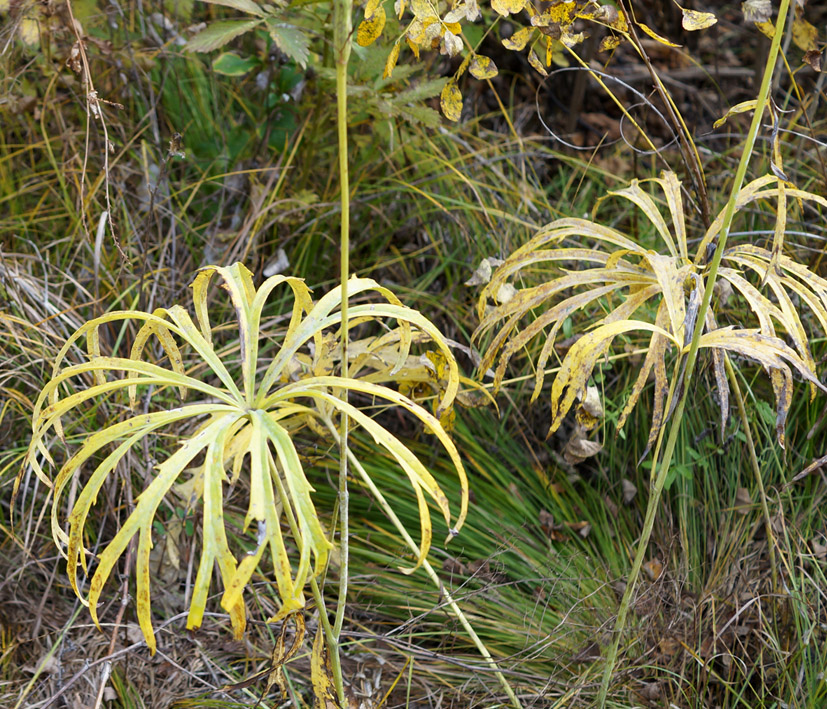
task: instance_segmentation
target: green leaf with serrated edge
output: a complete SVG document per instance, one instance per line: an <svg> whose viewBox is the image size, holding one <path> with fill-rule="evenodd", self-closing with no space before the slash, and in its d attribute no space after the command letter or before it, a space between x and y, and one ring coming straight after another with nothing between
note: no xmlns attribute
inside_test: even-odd
<svg viewBox="0 0 827 709"><path fill-rule="evenodd" d="M270 36L280 51L284 53L287 57L294 60L303 68L305 68L310 55L309 48L309 37L299 28L291 24L269 21L268 19L267 25Z"/></svg>
<svg viewBox="0 0 827 709"><path fill-rule="evenodd" d="M399 102L411 103L423 101L438 96L448 80L444 78L432 79L423 81L404 90L398 96Z"/></svg>
<svg viewBox="0 0 827 709"><path fill-rule="evenodd" d="M428 127L436 127L440 125L440 116L439 112L427 106L415 106L400 106L398 109L400 116L411 123L419 123Z"/></svg>
<svg viewBox="0 0 827 709"><path fill-rule="evenodd" d="M251 0L202 0L205 2L229 7L243 12L261 17L266 15L261 7Z"/></svg>
<svg viewBox="0 0 827 709"><path fill-rule="evenodd" d="M194 37L188 40L184 51L193 52L208 52L220 48L237 37L259 26L262 20L225 20L214 22Z"/></svg>
<svg viewBox="0 0 827 709"><path fill-rule="evenodd" d="M240 77L245 75L260 65L258 59L251 57L245 59L233 52L224 52L212 61L212 67L215 72L222 75L232 77Z"/></svg>

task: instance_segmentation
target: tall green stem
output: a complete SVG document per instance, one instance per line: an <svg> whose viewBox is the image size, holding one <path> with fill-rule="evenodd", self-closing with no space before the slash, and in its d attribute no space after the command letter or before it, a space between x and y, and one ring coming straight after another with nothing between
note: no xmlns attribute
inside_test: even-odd
<svg viewBox="0 0 827 709"><path fill-rule="evenodd" d="M786 19L789 9L789 0L781 0L775 27L775 32L769 52L755 110L726 207L716 249L707 273L703 297L696 321L698 325L695 329L686 357L686 365L682 393L671 423L662 461L652 483L642 533L624 593L619 608L612 641L609 647L598 697L598 708L604 709L607 696L617 658L618 650L636 585L652 532L656 512L671 463L697 359L697 353L719 268L729 232L735 213L737 199L744 182L747 169L770 93L771 83Z"/></svg>
<svg viewBox="0 0 827 709"><path fill-rule="evenodd" d="M341 321L341 376L346 379L349 375L348 356L349 324L348 319L349 239L349 201L350 197L348 163L347 116L347 71L351 47L353 1L349 0L334 0L334 30L333 45L336 67L337 121L341 211L340 233ZM331 633L337 653L342 628L347 597L349 566L349 497L347 484L349 419L344 412L341 417L340 435L339 504L340 528L340 561L338 599L335 620ZM340 664L336 663L337 675L334 679L342 708L347 707ZM348 397L348 392L346 388L339 394L345 402Z"/></svg>

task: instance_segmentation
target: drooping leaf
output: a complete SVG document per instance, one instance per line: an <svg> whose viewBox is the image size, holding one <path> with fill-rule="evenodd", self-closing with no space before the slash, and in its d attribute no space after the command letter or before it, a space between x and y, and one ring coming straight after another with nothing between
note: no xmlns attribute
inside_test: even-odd
<svg viewBox="0 0 827 709"><path fill-rule="evenodd" d="M643 31L647 35L659 43L665 46L677 48L681 46L660 35L643 23L639 23L638 25Z"/></svg>
<svg viewBox="0 0 827 709"><path fill-rule="evenodd" d="M383 78L386 79L391 78L392 74L397 62L399 56L401 45L399 41L394 43L394 44L388 56L383 73Z"/></svg>
<svg viewBox="0 0 827 709"><path fill-rule="evenodd" d="M185 49L191 52L208 52L224 46L235 38L259 26L261 20L223 20L212 23L194 37L188 40Z"/></svg>
<svg viewBox="0 0 827 709"><path fill-rule="evenodd" d="M265 13L262 7L251 0L203 0L204 2L229 7L233 9L260 17L264 17Z"/></svg>
<svg viewBox="0 0 827 709"><path fill-rule="evenodd" d="M528 61L531 67L533 68L544 77L548 76L548 72L537 54L534 49L529 51L528 57Z"/></svg>
<svg viewBox="0 0 827 709"><path fill-rule="evenodd" d="M730 116L754 110L757 105L757 101L753 99L739 103L728 110L725 115L713 123L713 128L719 128L725 123Z"/></svg>
<svg viewBox="0 0 827 709"><path fill-rule="evenodd" d="M792 29L792 38L797 47L806 52L816 51L818 48L818 29L797 13L793 20Z"/></svg>

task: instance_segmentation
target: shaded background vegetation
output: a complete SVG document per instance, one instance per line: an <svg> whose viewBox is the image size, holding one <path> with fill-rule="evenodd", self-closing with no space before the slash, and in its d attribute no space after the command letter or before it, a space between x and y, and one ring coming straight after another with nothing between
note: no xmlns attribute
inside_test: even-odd
<svg viewBox="0 0 827 709"><path fill-rule="evenodd" d="M82 321L111 309L183 302L198 267L242 260L260 277L280 269L321 290L337 279L338 202L332 85L324 40L314 39L318 64L305 69L284 57L264 36L249 36L229 47L252 66L243 76L222 76L205 57L182 52L192 26L224 10L192 3L97 3L91 0L71 6L87 35L87 51L106 126L86 116L85 88L69 65L75 40L65 3L11 3L4 16L0 78L0 358L0 702L3 706L224 707L253 706L266 683L227 689L267 668L275 630L256 622L243 643L233 642L216 601L201 632L184 632L184 591L200 520L183 509L167 509L153 560L162 589L155 607L160 652L150 659L128 606L121 628L111 627L129 583L110 583L102 636L70 590L43 515L49 492L26 473L12 510L12 487L30 435L30 411L59 346ZM505 21L484 44L501 69L493 83L465 83L463 121L450 126L438 118L436 98L451 61L435 55L382 81L386 47L362 48L353 64L351 106L352 264L358 275L371 275L440 325L449 337L466 344L476 324L476 288L463 286L482 258L507 254L555 216L590 214L598 197L634 177L653 176L666 166L684 172L668 127L644 104L630 109L662 152L648 155L623 140L621 114L583 73L565 70L543 81L519 54L503 51L498 39L511 33ZM777 448L766 384L746 361L738 366L769 495L783 578L781 599L772 593L763 523L737 420L719 441L709 372L699 377L676 456L676 472L662 509L611 702L616 706L820 707L827 701L825 485L819 472L792 486L785 482L825 451L824 401L798 394L788 423L786 452ZM607 391L600 453L577 465L564 459L565 433L545 441L549 415L543 397L530 408L530 357L515 360L499 408L460 410L454 436L471 472L473 497L468 526L450 548L433 550L445 584L458 598L527 706L589 706L646 503L649 469L637 462L645 447L651 403L646 396L619 439L613 428L634 379L635 343L604 363L596 383ZM397 573L401 543L366 495L354 494L352 584L344 657L346 675L365 707L499 707L499 688L426 579ZM721 207L747 124L737 118L714 132L711 123L736 102L752 98L768 40L743 22L737 5L715 8L720 22L705 34L685 35L673 4L640 1L635 11L684 49L646 46L698 143L715 209ZM827 185L823 80L788 42L786 56L797 83L782 68L774 99L784 110L782 144L788 175L800 188L823 194ZM790 213L786 249L824 277L825 216L813 210ZM139 487L149 461L136 458L135 469L107 488L96 544L110 537L125 512L125 486ZM648 71L627 47L618 49L605 70L650 97ZM320 509L332 510L335 460L308 443ZM741 213L734 228L752 241L771 241L774 219L770 211ZM447 491L453 482L426 435L401 421L397 427L418 446ZM600 209L601 218L645 244L654 240L621 204ZM290 664L291 707L310 701L307 655ZM273 592L262 574L255 583L259 619L273 612ZM377 479L390 474L369 441L356 438ZM765 132L750 172L755 177L769 170L769 132ZM307 7L307 26L321 35L330 6ZM25 19L33 14L42 22L39 46L24 45ZM401 488L394 503L414 521L416 502ZM120 412L103 408L79 426L100 426ZM823 28L825 9L807 8L809 22ZM619 97L630 108L639 101L618 82ZM585 58L606 62L591 43L582 48ZM244 508L228 499L228 512L243 520ZM816 362L825 356L824 341L812 342ZM688 214L699 235L700 215ZM725 315L738 322L737 304ZM265 705L282 706L274 693Z"/></svg>

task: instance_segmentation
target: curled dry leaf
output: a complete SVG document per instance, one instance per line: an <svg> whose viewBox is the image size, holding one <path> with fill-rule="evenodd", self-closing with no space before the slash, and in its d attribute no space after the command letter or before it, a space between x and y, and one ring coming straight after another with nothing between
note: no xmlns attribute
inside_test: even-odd
<svg viewBox="0 0 827 709"><path fill-rule="evenodd" d="M735 500L735 511L743 515L749 514L753 505L753 501L748 489L744 487L739 487L737 490Z"/></svg>
<svg viewBox="0 0 827 709"><path fill-rule="evenodd" d="M745 22L763 23L769 22L772 16L772 5L771 0L746 0L741 6Z"/></svg>
<svg viewBox="0 0 827 709"><path fill-rule="evenodd" d="M585 431L592 431L603 417L604 413L599 391L595 385L589 385L586 390L586 393L581 402L577 407L576 416L578 423L582 426Z"/></svg>
<svg viewBox="0 0 827 709"><path fill-rule="evenodd" d="M564 459L569 463L573 465L579 464L588 458L594 456L602 450L602 445L598 442L588 440L585 436L586 431L582 426L577 424L570 438L565 447L563 454Z"/></svg>
<svg viewBox="0 0 827 709"><path fill-rule="evenodd" d="M624 478L621 482L623 495L623 500L624 504L629 505L637 495L637 489L635 485L628 479Z"/></svg>
<svg viewBox="0 0 827 709"><path fill-rule="evenodd" d="M820 73L822 64L822 51L818 49L807 50L802 60L809 65L816 73Z"/></svg>
<svg viewBox="0 0 827 709"><path fill-rule="evenodd" d="M470 279L463 284L469 286L485 285L491 280L492 268L500 266L503 262L502 260L494 257L487 257L482 259L479 265Z"/></svg>
<svg viewBox="0 0 827 709"><path fill-rule="evenodd" d="M659 559L653 559L643 564L642 568L651 582L657 581L661 576L663 572L663 566Z"/></svg>

